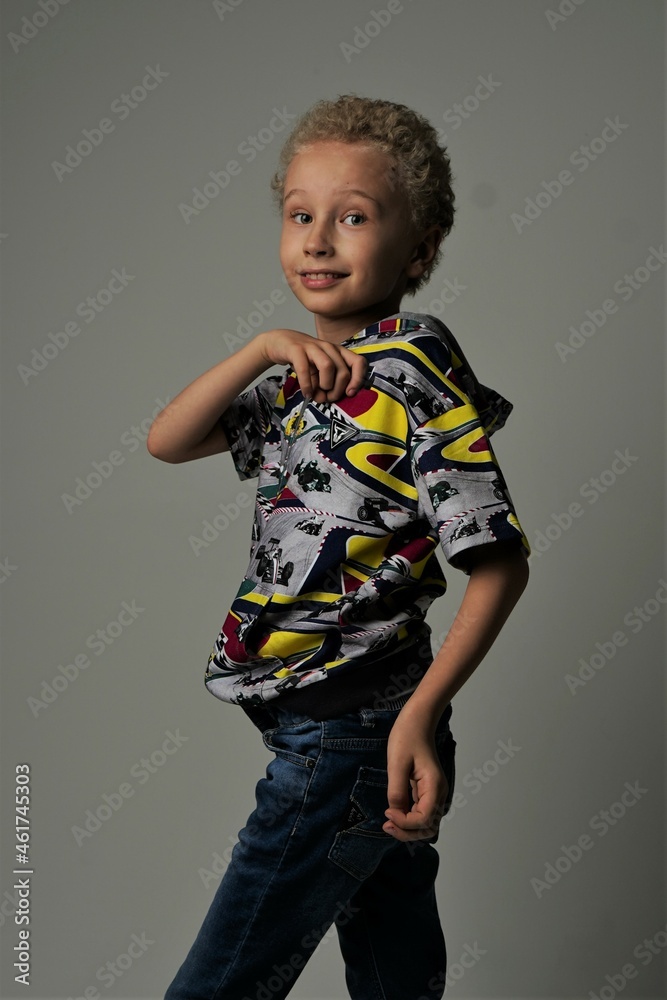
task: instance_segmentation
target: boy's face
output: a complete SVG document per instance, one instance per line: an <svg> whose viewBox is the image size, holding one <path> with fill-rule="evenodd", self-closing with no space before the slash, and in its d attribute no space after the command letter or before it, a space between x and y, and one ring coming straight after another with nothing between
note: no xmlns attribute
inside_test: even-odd
<svg viewBox="0 0 667 1000"><path fill-rule="evenodd" d="M398 311L408 277L421 275L425 265L414 252L421 241L410 221L408 199L402 187L393 180L391 158L375 147L332 141L322 141L298 152L291 161L286 174L280 253L281 264L290 288L305 308L314 314L319 339L340 343L367 325Z"/></svg>

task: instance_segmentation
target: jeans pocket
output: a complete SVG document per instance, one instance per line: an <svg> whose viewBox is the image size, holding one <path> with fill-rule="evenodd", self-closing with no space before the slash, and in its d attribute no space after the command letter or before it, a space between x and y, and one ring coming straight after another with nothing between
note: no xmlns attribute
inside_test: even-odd
<svg viewBox="0 0 667 1000"><path fill-rule="evenodd" d="M343 817L327 857L357 879L363 880L371 875L387 851L396 844L395 839L381 828L386 820L385 811L388 806L388 771L384 769L364 765L359 767L357 778L349 797Z"/></svg>
<svg viewBox="0 0 667 1000"><path fill-rule="evenodd" d="M312 740L307 739L304 734L299 733L299 725L291 727L282 726L266 729L262 732L262 739L265 746L272 751L281 759L309 768L315 768L316 758L299 751L314 747ZM311 729L314 723L310 723Z"/></svg>

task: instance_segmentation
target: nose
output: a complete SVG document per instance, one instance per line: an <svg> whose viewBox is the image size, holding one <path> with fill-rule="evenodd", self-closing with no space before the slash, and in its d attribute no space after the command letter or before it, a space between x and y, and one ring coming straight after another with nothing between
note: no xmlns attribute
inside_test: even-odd
<svg viewBox="0 0 667 1000"><path fill-rule="evenodd" d="M333 247L331 233L329 225L325 219L318 222L314 222L308 229L307 236L304 242L304 252L313 256L329 256L333 251Z"/></svg>

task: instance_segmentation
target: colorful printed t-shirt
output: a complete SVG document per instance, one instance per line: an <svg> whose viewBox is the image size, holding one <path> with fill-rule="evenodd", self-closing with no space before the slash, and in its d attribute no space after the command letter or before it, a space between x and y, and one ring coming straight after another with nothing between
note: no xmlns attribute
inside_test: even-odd
<svg viewBox="0 0 667 1000"><path fill-rule="evenodd" d="M209 656L205 679L208 690L221 701L249 707L310 687L326 702L328 681L347 678L352 687L374 663L399 663L402 652L430 635L425 612L448 586L435 551L440 546L448 563L467 573L466 552L481 544L513 539L526 555L531 552L489 439L506 421L513 404L478 381L451 332L439 320L424 314L400 312L357 333L342 344L368 359L365 387L333 403L316 403L303 398L294 370L269 376L239 395L220 417L239 479L258 479L249 566Z"/></svg>

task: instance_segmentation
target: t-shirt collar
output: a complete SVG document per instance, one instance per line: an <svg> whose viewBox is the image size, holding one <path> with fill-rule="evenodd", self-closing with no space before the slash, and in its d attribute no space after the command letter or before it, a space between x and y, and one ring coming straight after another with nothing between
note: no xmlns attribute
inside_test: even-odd
<svg viewBox="0 0 667 1000"><path fill-rule="evenodd" d="M418 329L420 325L415 319L408 318L398 313L367 326L356 333L351 337L342 342L339 346L346 346L350 344L355 344L364 339L374 336L378 334L403 332L411 330Z"/></svg>

